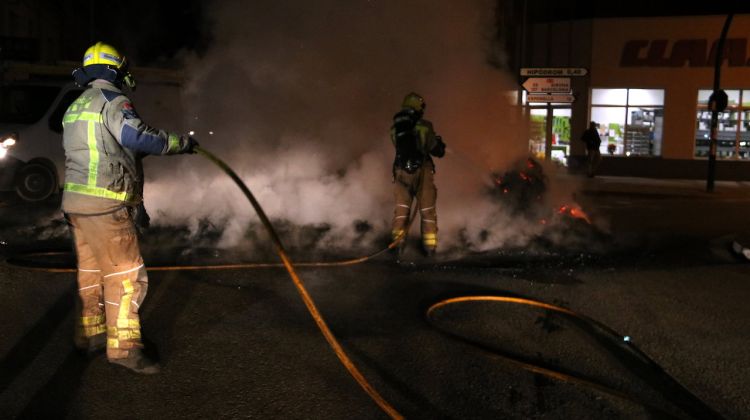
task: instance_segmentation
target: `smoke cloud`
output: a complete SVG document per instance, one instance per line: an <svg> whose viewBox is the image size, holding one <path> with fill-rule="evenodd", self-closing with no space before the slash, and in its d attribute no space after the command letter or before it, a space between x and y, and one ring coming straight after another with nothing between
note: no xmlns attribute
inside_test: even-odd
<svg viewBox="0 0 750 420"><path fill-rule="evenodd" d="M526 138L522 120L508 93L516 91L514 76L490 65L489 51L496 51L494 1L421 0L398 2L368 0L262 1L217 1L209 8L213 45L202 56L184 54L187 77L183 99L186 128L194 130L201 145L226 161L250 187L273 221L299 227L320 227L316 244L342 249L373 246L389 235L393 204L391 174L393 152L388 130L405 94L414 90L426 98L426 116L448 145L449 154L435 161L441 250L464 245L477 251L507 244L520 245L542 229L536 222L519 222L487 195L491 171L501 171L526 154ZM249 227L257 225L257 217L232 181L202 158L191 156L167 159L150 157L147 161L146 203L155 224L186 223L194 227L208 219L223 229L222 246L246 245ZM303 247L303 240L284 234L282 240Z"/></svg>

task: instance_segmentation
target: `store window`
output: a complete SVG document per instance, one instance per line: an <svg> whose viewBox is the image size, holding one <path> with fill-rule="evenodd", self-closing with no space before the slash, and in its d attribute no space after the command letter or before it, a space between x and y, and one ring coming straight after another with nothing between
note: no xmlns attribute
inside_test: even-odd
<svg viewBox="0 0 750 420"><path fill-rule="evenodd" d="M717 137L717 147L716 154L717 158L750 160L750 90L726 90L728 98L728 105L724 112L718 113ZM708 157L710 144L711 112L708 108L708 100L713 90L707 89L698 91L698 97L694 157Z"/></svg>
<svg viewBox="0 0 750 420"><path fill-rule="evenodd" d="M618 156L660 156L662 147L664 104L664 89L592 89L592 95L591 120L599 124L599 131L602 141L600 150L603 155Z"/></svg>

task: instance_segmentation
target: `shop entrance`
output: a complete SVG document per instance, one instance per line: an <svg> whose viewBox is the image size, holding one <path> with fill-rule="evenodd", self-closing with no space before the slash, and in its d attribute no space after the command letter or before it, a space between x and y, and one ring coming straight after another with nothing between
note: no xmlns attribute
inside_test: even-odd
<svg viewBox="0 0 750 420"><path fill-rule="evenodd" d="M567 167L567 159L570 154L571 138L571 119L572 111L570 105L557 105L553 104L542 106L528 106L529 130L529 151L531 155L540 160L554 161Z"/></svg>

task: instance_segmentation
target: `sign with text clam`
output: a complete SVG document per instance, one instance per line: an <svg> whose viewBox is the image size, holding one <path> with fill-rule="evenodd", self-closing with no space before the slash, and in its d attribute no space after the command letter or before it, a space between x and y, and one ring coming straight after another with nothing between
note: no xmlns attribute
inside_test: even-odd
<svg viewBox="0 0 750 420"><path fill-rule="evenodd" d="M566 77L560 78L553 78L533 77L526 80L522 85L525 90L530 93L570 93L571 89L571 78Z"/></svg>

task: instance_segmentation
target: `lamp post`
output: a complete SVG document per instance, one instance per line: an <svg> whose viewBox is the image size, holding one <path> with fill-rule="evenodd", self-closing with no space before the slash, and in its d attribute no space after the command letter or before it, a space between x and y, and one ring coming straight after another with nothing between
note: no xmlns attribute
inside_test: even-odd
<svg viewBox="0 0 750 420"><path fill-rule="evenodd" d="M728 30L731 24L734 13L729 13L726 19L719 39L717 43L714 78L713 91L709 100L709 108L711 111L711 118L710 141L708 165L707 183L706 188L707 192L714 192L714 187L716 165L718 113L723 111L728 104L727 93L720 89L720 76L724 50L724 45Z"/></svg>

